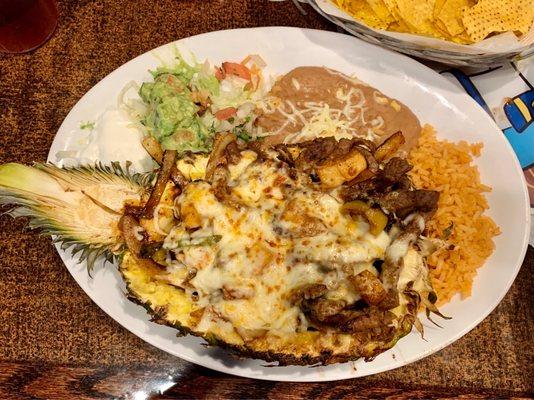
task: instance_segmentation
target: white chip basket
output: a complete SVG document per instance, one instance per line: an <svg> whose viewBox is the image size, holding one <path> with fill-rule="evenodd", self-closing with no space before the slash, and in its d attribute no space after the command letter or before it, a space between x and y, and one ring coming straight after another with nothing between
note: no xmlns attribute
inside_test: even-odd
<svg viewBox="0 0 534 400"><path fill-rule="evenodd" d="M333 13L325 11L326 0L300 0L301 2L310 4L318 13L349 33L365 41L415 57L430 60L449 65L464 67L485 68L506 63L512 60L519 60L534 55L534 28L528 35L530 40L521 39L521 43L529 43L522 46L516 45L504 50L501 42L498 50L484 50L483 48L473 47L466 51L460 49L462 46L440 40L443 45L450 45L448 50L428 43L432 42L437 43L437 39L419 37L417 41L411 39L417 35L401 34L375 30L353 19L345 18L341 12ZM456 46L459 50L452 50ZM469 46L463 46L467 50Z"/></svg>

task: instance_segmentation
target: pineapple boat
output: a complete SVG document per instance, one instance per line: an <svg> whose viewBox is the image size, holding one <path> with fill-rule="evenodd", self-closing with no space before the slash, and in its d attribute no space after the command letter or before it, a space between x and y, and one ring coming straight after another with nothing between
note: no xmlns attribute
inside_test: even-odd
<svg viewBox="0 0 534 400"><path fill-rule="evenodd" d="M90 273L97 259L115 260L127 287L129 299L145 307L156 322L176 328L181 333L203 337L209 344L228 348L241 356L276 361L281 365L329 364L362 358L369 360L388 349L415 327L423 331L416 314L421 307L438 314L425 260L432 245L422 236L426 221L437 208L437 192L414 189L406 173L412 168L405 159L393 156L405 140L399 132L377 147L367 140L322 138L297 144L266 147L259 141L244 142L232 134L217 135L209 155L157 150L152 154L160 165L157 174L135 174L117 164L62 168L49 164L36 164L32 167L12 163L0 166L0 203L17 206L9 211L13 217L29 217L30 226L48 234L85 260Z"/></svg>

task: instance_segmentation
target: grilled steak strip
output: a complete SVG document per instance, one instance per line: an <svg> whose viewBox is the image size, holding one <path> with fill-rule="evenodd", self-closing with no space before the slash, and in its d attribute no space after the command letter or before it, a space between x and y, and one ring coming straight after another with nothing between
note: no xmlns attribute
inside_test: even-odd
<svg viewBox="0 0 534 400"><path fill-rule="evenodd" d="M439 197L439 193L431 190L425 190L413 189L409 178L406 174L412 168L406 160L395 157L388 161L376 175L369 179L352 185L350 184L343 189L341 195L345 201L362 200L377 204L388 213L393 214L400 218L404 218L413 213L424 213L427 217L433 214L437 209L437 205Z"/></svg>

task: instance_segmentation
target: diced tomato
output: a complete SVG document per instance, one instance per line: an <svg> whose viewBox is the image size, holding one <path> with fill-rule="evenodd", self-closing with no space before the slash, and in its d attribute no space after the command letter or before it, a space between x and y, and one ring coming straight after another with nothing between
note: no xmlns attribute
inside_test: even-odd
<svg viewBox="0 0 534 400"><path fill-rule="evenodd" d="M225 73L231 75L235 75L239 77L250 81L251 79L251 74L249 69L245 66L238 63L228 62L223 62L222 67Z"/></svg>
<svg viewBox="0 0 534 400"><path fill-rule="evenodd" d="M225 73L223 69L218 67L215 67L215 73L214 73L217 80L222 81L225 77Z"/></svg>
<svg viewBox="0 0 534 400"><path fill-rule="evenodd" d="M219 120L227 120L233 116L236 115L237 111L237 109L233 107L229 107L220 110L215 113L215 117Z"/></svg>

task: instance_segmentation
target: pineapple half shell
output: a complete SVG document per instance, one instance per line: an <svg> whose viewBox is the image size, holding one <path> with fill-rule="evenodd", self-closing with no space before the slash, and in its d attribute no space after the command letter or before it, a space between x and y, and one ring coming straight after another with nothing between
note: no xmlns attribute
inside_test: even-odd
<svg viewBox="0 0 534 400"><path fill-rule="evenodd" d="M421 302L427 303L433 292L424 272L426 268L422 257L410 257L412 265L405 261L406 276L413 276L402 295L401 305L392 311L396 316L393 330L387 335L377 336L370 332L359 334L342 333L334 330L296 332L278 336L269 334L261 337L244 339L236 330L213 326L207 331L197 330L197 305L184 291L159 278L161 271L152 264L141 262L127 250L118 227L125 204L139 205L146 194L154 178L151 174L140 175L131 173L116 162L110 166L79 167L62 169L49 164L36 164L32 167L13 163L0 166L0 204L8 204L17 206L7 213L14 217L29 217L29 226L40 230L44 234L53 236L55 241L62 243L62 248L72 247L81 260L86 260L90 273L96 259L103 257L109 260L118 259L120 272L127 285L129 299L145 307L152 316L154 322L174 327L182 334L190 334L204 338L210 344L231 349L240 356L258 358L268 361L276 361L281 365L298 365L327 364L363 358L370 359L394 346L398 340L410 332L414 324L418 327L417 312Z"/></svg>

